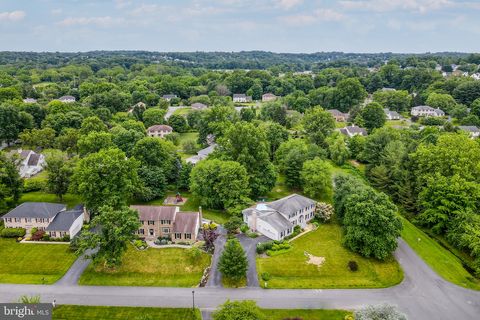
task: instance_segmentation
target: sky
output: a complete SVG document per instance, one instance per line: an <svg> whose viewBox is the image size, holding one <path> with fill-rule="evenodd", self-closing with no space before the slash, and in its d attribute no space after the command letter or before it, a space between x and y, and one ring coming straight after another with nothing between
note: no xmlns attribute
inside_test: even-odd
<svg viewBox="0 0 480 320"><path fill-rule="evenodd" d="M69 52L99 50L199 51L237 51L262 50L276 52L310 53L323 51L412 53L454 51L465 52L480 52L480 0L155 0L0 0L0 51L56 51Z"/></svg>

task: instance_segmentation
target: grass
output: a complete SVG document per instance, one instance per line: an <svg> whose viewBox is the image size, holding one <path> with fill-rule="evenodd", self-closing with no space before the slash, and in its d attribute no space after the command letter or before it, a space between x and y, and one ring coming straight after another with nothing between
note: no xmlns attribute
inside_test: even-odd
<svg viewBox="0 0 480 320"><path fill-rule="evenodd" d="M61 201L56 195L42 191L35 191L33 192L24 193L20 198L19 203L28 202L44 202L61 203L66 204L69 209L83 202L79 195L73 194L68 194L64 195L63 199Z"/></svg>
<svg viewBox="0 0 480 320"><path fill-rule="evenodd" d="M241 288L246 287L247 283L247 279L245 278L243 278L239 280L228 279L224 277L222 277L222 283L223 287L228 288Z"/></svg>
<svg viewBox="0 0 480 320"><path fill-rule="evenodd" d="M350 315L351 317L352 312L344 310L337 310L315 309L261 309L267 315L269 320L297 319L320 320L344 320L346 316Z"/></svg>
<svg viewBox="0 0 480 320"><path fill-rule="evenodd" d="M272 190L268 193L267 192L266 197L259 197L266 200L264 201L274 201L289 195L293 193L301 193L301 190L296 190L292 189L286 185L285 178L285 176L281 174L280 173L277 177L276 183Z"/></svg>
<svg viewBox="0 0 480 320"><path fill-rule="evenodd" d="M268 288L379 288L392 286L400 283L403 278L403 273L398 263L393 257L384 262L373 259L368 259L352 252L341 245L342 231L338 223L321 224L318 229L292 241L293 250L278 256L262 258L257 258L257 269L260 280L262 272L269 272L272 278L268 283ZM325 258L324 264L320 267L306 263L308 258L304 255L305 251L315 256ZM347 265L350 260L358 262L359 270L355 272L349 271ZM263 280L259 282L264 286Z"/></svg>
<svg viewBox="0 0 480 320"><path fill-rule="evenodd" d="M408 127L409 125L408 121L404 119L405 120L387 120L385 124L386 127L400 126L404 127Z"/></svg>
<svg viewBox="0 0 480 320"><path fill-rule="evenodd" d="M141 286L185 287L194 287L198 285L205 269L210 264L211 256L203 252L199 261L191 261L187 249L177 248L165 248L159 249L151 248L141 251L139 251L130 245L123 258L122 265L113 271L104 269L103 266L94 266L91 264L82 275L79 282L82 285L96 285Z"/></svg>
<svg viewBox="0 0 480 320"><path fill-rule="evenodd" d="M0 250L1 254L0 265L0 283L44 284L53 284L63 276L75 260L76 256L69 250L69 246L64 244L30 244L18 243L13 239L8 239L0 238Z"/></svg>
<svg viewBox="0 0 480 320"><path fill-rule="evenodd" d="M173 114L176 115L180 115L185 116L189 113L192 112L192 108L181 108L176 110L175 110Z"/></svg>
<svg viewBox="0 0 480 320"><path fill-rule="evenodd" d="M192 140L196 142L198 138L198 132L187 132L185 133L180 133L179 136L179 146L183 146L181 145L186 141Z"/></svg>
<svg viewBox="0 0 480 320"><path fill-rule="evenodd" d="M96 319L123 320L127 319L132 320L164 319L175 320L195 319L200 320L202 319L200 312L197 308L194 312L191 308L162 308L140 307L122 307L100 306L86 306L64 305L59 305L53 311L52 320L92 320Z"/></svg>
<svg viewBox="0 0 480 320"><path fill-rule="evenodd" d="M343 128L347 126L347 122L336 122L336 128Z"/></svg>
<svg viewBox="0 0 480 320"><path fill-rule="evenodd" d="M461 260L452 253L442 246L436 241L431 238L407 220L402 217L403 226L402 237L417 254L438 274L446 280L463 287L478 290L480 290L480 280L473 277L463 266Z"/></svg>

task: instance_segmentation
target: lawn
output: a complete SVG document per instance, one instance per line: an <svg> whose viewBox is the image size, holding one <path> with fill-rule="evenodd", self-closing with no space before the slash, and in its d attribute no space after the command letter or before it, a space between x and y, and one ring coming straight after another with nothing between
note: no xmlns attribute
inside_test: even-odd
<svg viewBox="0 0 480 320"><path fill-rule="evenodd" d="M32 192L25 193L20 197L19 203L28 202L43 202L62 203L66 204L69 209L83 202L79 196L74 194L68 194L64 195L63 199L61 201L55 194L48 193L41 191L36 191Z"/></svg>
<svg viewBox="0 0 480 320"><path fill-rule="evenodd" d="M13 239L8 239L0 238L0 250L1 254L0 265L0 283L49 284L53 284L63 276L75 260L76 256L70 251L68 245L64 244L28 244L18 243Z"/></svg>
<svg viewBox="0 0 480 320"><path fill-rule="evenodd" d="M114 271L103 269L102 265L95 267L91 264L82 275L78 284L85 285L100 285L139 286L185 287L194 287L198 285L203 274L205 268L210 265L211 256L204 252L198 261L192 261L188 255L188 250L180 248L163 248L161 249L149 248L143 251L139 251L130 245L127 251L123 258L122 265Z"/></svg>
<svg viewBox="0 0 480 320"><path fill-rule="evenodd" d="M59 305L53 311L53 320L92 320L96 319L123 320L127 319L130 320L166 319L171 320L178 320L193 319L202 320L201 315L198 309L194 311L190 308L162 308L140 307L121 307L99 306L86 306L64 305Z"/></svg>
<svg viewBox="0 0 480 320"><path fill-rule="evenodd" d="M192 112L192 108L178 108L180 109L175 110L173 114L175 115L179 115L186 116L188 113Z"/></svg>
<svg viewBox="0 0 480 320"><path fill-rule="evenodd" d="M179 133L179 146L181 147L184 142L187 141L192 140L196 142L198 138L198 132L188 132L184 133Z"/></svg>
<svg viewBox="0 0 480 320"><path fill-rule="evenodd" d="M402 217L403 226L402 237L410 246L432 269L446 280L461 286L472 289L480 290L480 280L473 277L463 266L461 260L452 253L442 246L436 241L431 238L407 220Z"/></svg>
<svg viewBox="0 0 480 320"><path fill-rule="evenodd" d="M373 259L367 259L348 250L341 245L342 231L338 223L322 224L315 230L293 241L293 249L287 253L272 257L257 257L257 269L260 280L262 272L269 272L272 278L268 283L268 288L377 288L393 286L401 282L403 278L403 273L398 263L393 257L384 262ZM308 259L305 255L305 251L315 256L325 258L325 262L320 267L306 263ZM355 272L349 271L347 265L350 260L357 261L359 269ZM262 286L264 281L260 281Z"/></svg>
<svg viewBox="0 0 480 320"><path fill-rule="evenodd" d="M262 309L265 314L268 315L269 320L299 319L312 320L344 320L347 315L352 315L352 312L347 311L343 310L336 310L314 309Z"/></svg>
<svg viewBox="0 0 480 320"><path fill-rule="evenodd" d="M387 120L385 124L386 127L392 127L396 126L409 127L409 124L407 120Z"/></svg>

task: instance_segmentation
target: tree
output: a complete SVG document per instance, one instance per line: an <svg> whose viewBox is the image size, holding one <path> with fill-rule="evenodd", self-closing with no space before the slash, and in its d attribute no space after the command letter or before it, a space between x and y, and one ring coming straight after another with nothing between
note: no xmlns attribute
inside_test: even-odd
<svg viewBox="0 0 480 320"><path fill-rule="evenodd" d="M332 167L327 161L316 158L312 160L308 160L303 163L303 167L301 173L301 177L304 191L307 196L314 198L320 198L329 199L332 195Z"/></svg>
<svg viewBox="0 0 480 320"><path fill-rule="evenodd" d="M79 130L77 129L71 128L67 128L63 130L62 130L61 134L55 139L55 143L56 147L64 151L65 151L69 154L78 153L78 148ZM47 128L45 129L52 130L54 136L55 132L51 128Z"/></svg>
<svg viewBox="0 0 480 320"><path fill-rule="evenodd" d="M127 243L135 238L135 232L140 226L138 212L127 207L120 207L116 209L109 206L103 206L98 209L98 213L91 222L91 228L99 227L100 232L87 231L83 231L79 237L77 255L83 254L87 249L98 249L87 256L91 257L94 264L103 263L105 268L113 268L121 265L122 260L122 256L127 249Z"/></svg>
<svg viewBox="0 0 480 320"><path fill-rule="evenodd" d="M438 108L444 111L448 114L450 114L455 108L457 104L455 100L450 94L449 94L434 93L436 92L429 94L425 104L434 108Z"/></svg>
<svg viewBox="0 0 480 320"><path fill-rule="evenodd" d="M92 132L106 132L107 128L103 121L99 118L95 116L91 116L93 117L88 117L84 119L81 125L80 132L81 135L87 135Z"/></svg>
<svg viewBox="0 0 480 320"><path fill-rule="evenodd" d="M363 101L367 95L367 93L365 89L361 83L358 78L347 78L340 81L335 89L333 96L334 104L335 108L343 112L349 112L350 108L363 102Z"/></svg>
<svg viewBox="0 0 480 320"><path fill-rule="evenodd" d="M187 140L183 142L182 147L183 152L184 152L187 154L196 154L198 150L198 146L194 140Z"/></svg>
<svg viewBox="0 0 480 320"><path fill-rule="evenodd" d="M238 301L233 301L227 300L224 304L219 307L212 315L214 320L262 320L266 319L265 315L262 313L261 309L257 306L255 302L250 300Z"/></svg>
<svg viewBox="0 0 480 320"><path fill-rule="evenodd" d="M186 120L184 116L173 114L168 119L168 123L173 129L176 132L182 133L187 131L188 129L188 125Z"/></svg>
<svg viewBox="0 0 480 320"><path fill-rule="evenodd" d="M250 122L254 120L256 116L256 111L253 107L251 108L242 108L240 111L240 118L241 120L246 122Z"/></svg>
<svg viewBox="0 0 480 320"><path fill-rule="evenodd" d="M299 153L292 149L287 155L284 161L284 166L285 182L288 187L296 189L300 189L302 186L301 170L302 170L304 162L307 160L307 156L305 154Z"/></svg>
<svg viewBox="0 0 480 320"><path fill-rule="evenodd" d="M453 95L458 102L469 106L474 101L479 98L480 98L480 82L476 81L467 81L469 82L464 82L459 85L458 86L453 92Z"/></svg>
<svg viewBox="0 0 480 320"><path fill-rule="evenodd" d="M48 127L43 129L36 129L24 130L19 136L24 145L32 147L51 148L55 147L55 136L56 134L54 129ZM70 130L75 130L74 128Z"/></svg>
<svg viewBox="0 0 480 320"><path fill-rule="evenodd" d="M72 179L73 189L82 196L86 206L94 212L104 205L108 205L114 207L118 207L127 202L131 197L138 183L138 178L137 171L139 164L134 158L127 159L125 153L118 149L101 150L97 153L93 153L80 160L74 172Z"/></svg>
<svg viewBox="0 0 480 320"><path fill-rule="evenodd" d="M274 167L270 160L268 149L268 143L265 131L263 128L256 126L252 123L240 122L234 126L230 126L226 131L224 137L218 139L219 149L219 159L236 161L243 165L247 171L249 178L249 185L253 196L263 195L269 192L275 184L276 180L276 172Z"/></svg>
<svg viewBox="0 0 480 320"><path fill-rule="evenodd" d="M232 161L223 161L215 159L213 160L204 160L200 162L192 169L190 189L195 196L199 197L201 205L207 208L218 209L224 209L248 202L248 196L250 192L248 185L248 179L247 172L243 166L236 162Z"/></svg>
<svg viewBox="0 0 480 320"><path fill-rule="evenodd" d="M383 127L386 121L386 116L382 106L378 103L373 102L364 107L360 112L360 116L362 119L363 126L366 128L370 134L374 129Z"/></svg>
<svg viewBox="0 0 480 320"><path fill-rule="evenodd" d="M405 90L389 90L385 91L376 91L373 96L373 101L378 103L384 107L390 110L400 112L409 111L412 104L412 96Z"/></svg>
<svg viewBox="0 0 480 320"><path fill-rule="evenodd" d="M12 106L8 106L2 105L0 108L0 144L4 142L9 144L15 141L18 137L20 132L33 126L33 117L30 115Z"/></svg>
<svg viewBox="0 0 480 320"><path fill-rule="evenodd" d="M97 152L101 150L110 148L114 146L112 139L112 134L105 132L92 131L84 136L80 136L77 144L79 152L83 157L88 154Z"/></svg>
<svg viewBox="0 0 480 320"><path fill-rule="evenodd" d="M146 110L143 114L143 121L145 125L147 128L153 125L164 124L165 124L165 120L164 119L166 112L166 111L157 107L153 108L150 108Z"/></svg>
<svg viewBox="0 0 480 320"><path fill-rule="evenodd" d="M271 122L262 123L262 128L264 128L266 135L267 140L269 144L269 149L270 159L273 160L275 153L281 144L282 143L287 140L289 135L287 130L284 127L277 123Z"/></svg>
<svg viewBox="0 0 480 320"><path fill-rule="evenodd" d="M135 198L145 202L160 198L164 196L167 185L165 175L162 168L153 166L148 166L144 165L138 169L139 185L135 192Z"/></svg>
<svg viewBox="0 0 480 320"><path fill-rule="evenodd" d="M138 141L133 149L132 154L144 166L156 167L161 168L166 177L167 181L174 182L177 177L180 163L176 151L176 147L169 141L152 137L145 137Z"/></svg>
<svg viewBox="0 0 480 320"><path fill-rule="evenodd" d="M127 156L132 156L133 149L138 141L145 137L145 134L132 129L126 129L120 126L114 126L110 131L112 138L112 143L127 154Z"/></svg>
<svg viewBox="0 0 480 320"><path fill-rule="evenodd" d="M218 268L224 277L231 280L238 281L246 277L246 273L248 268L248 261L245 253L238 239L233 237L226 242L224 250L221 255L218 264Z"/></svg>
<svg viewBox="0 0 480 320"><path fill-rule="evenodd" d="M12 198L15 204L20 198L23 186L23 180L19 175L17 167L13 159L8 158L0 151L0 211L4 212L7 206L5 202L7 198Z"/></svg>
<svg viewBox="0 0 480 320"><path fill-rule="evenodd" d="M350 155L348 149L344 140L343 135L337 133L327 138L328 150L331 159L335 164L339 165L343 165L348 159Z"/></svg>
<svg viewBox="0 0 480 320"><path fill-rule="evenodd" d="M269 102L264 104L260 110L260 118L265 121L272 121L278 123L283 126L287 125L286 124L286 106L284 106L279 102Z"/></svg>
<svg viewBox="0 0 480 320"><path fill-rule="evenodd" d="M207 225L207 223L203 224L202 229L202 235L205 242L205 250L208 252L213 252L214 248L214 243L216 239L217 239L219 235L217 231L217 225L212 222L208 223Z"/></svg>
<svg viewBox="0 0 480 320"><path fill-rule="evenodd" d="M73 175L73 170L74 166L72 162L69 161L66 154L57 150L53 150L47 154L46 159L47 166L46 168L48 177L47 181L47 185L50 192L54 194L62 200L63 197L67 192L69 188L71 176Z"/></svg>
<svg viewBox="0 0 480 320"><path fill-rule="evenodd" d="M320 146L325 146L325 139L332 133L336 126L335 121L333 117L329 112L325 111L320 107L315 107L306 111L302 121L305 131L310 140L314 143Z"/></svg>
<svg viewBox="0 0 480 320"><path fill-rule="evenodd" d="M404 314L400 313L396 307L388 304L381 305L377 305L375 306L371 305L356 311L355 311L354 315L356 320L407 320L407 318Z"/></svg>
<svg viewBox="0 0 480 320"><path fill-rule="evenodd" d="M230 233L235 233L240 227L243 223L243 221L240 217L236 216L231 216L228 221L223 225L226 230Z"/></svg>

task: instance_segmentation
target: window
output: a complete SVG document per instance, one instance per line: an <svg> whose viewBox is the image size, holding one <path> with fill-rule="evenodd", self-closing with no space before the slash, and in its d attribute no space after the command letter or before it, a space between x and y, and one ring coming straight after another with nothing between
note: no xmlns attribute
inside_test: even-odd
<svg viewBox="0 0 480 320"><path fill-rule="evenodd" d="M143 225L144 224L144 220L140 220L140 224Z"/></svg>
<svg viewBox="0 0 480 320"><path fill-rule="evenodd" d="M161 220L161 224L171 224L171 220Z"/></svg>
<svg viewBox="0 0 480 320"><path fill-rule="evenodd" d="M162 232L165 233L170 233L170 229L168 228L162 228Z"/></svg>
<svg viewBox="0 0 480 320"><path fill-rule="evenodd" d="M15 220L15 222L21 222L21 218L14 218Z"/></svg>
<svg viewBox="0 0 480 320"><path fill-rule="evenodd" d="M25 222L29 223L29 221L30 223L32 219L30 218L25 218Z"/></svg>
<svg viewBox="0 0 480 320"><path fill-rule="evenodd" d="M50 234L51 237L56 237L56 232L55 231L51 231Z"/></svg>
<svg viewBox="0 0 480 320"><path fill-rule="evenodd" d="M191 234L189 233L185 233L184 237L185 235L185 239L191 239Z"/></svg>
<svg viewBox="0 0 480 320"><path fill-rule="evenodd" d="M144 229L140 229L139 228L138 233L143 235L144 233Z"/></svg>
<svg viewBox="0 0 480 320"><path fill-rule="evenodd" d="M66 234L66 232L60 232L60 237L64 237Z"/></svg>
<svg viewBox="0 0 480 320"><path fill-rule="evenodd" d="M148 225L154 225L154 221L153 220L149 220L148 223Z"/></svg>
<svg viewBox="0 0 480 320"><path fill-rule="evenodd" d="M181 239L181 233L175 233L175 239Z"/></svg>

